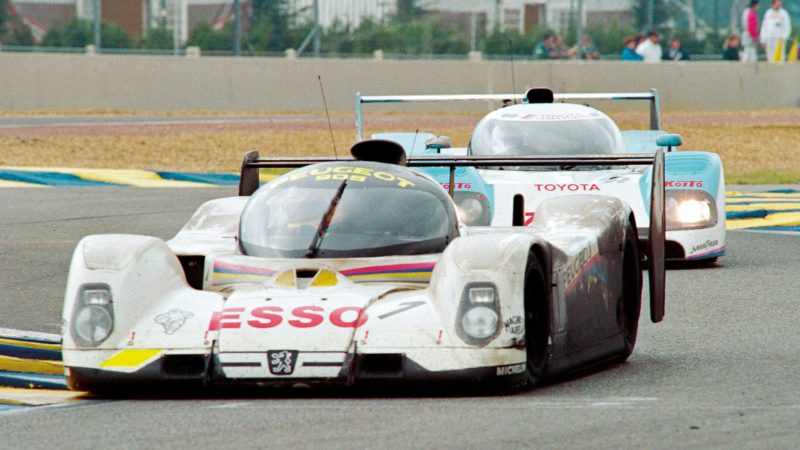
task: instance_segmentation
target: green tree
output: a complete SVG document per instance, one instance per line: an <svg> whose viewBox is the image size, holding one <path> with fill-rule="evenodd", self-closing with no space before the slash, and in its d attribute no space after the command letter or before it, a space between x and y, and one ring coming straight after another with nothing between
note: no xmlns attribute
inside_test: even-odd
<svg viewBox="0 0 800 450"><path fill-rule="evenodd" d="M250 12L251 27L258 27L262 30L268 29L270 32L267 49L275 51L282 51L292 46L290 32L290 19L289 0L252 0ZM259 24L264 20L268 24Z"/></svg>
<svg viewBox="0 0 800 450"><path fill-rule="evenodd" d="M620 21L615 19L611 23L603 25L596 25L587 29L587 33L594 44L602 55L619 55L624 47L624 38L630 36L635 36L639 34L635 28L622 24Z"/></svg>
<svg viewBox="0 0 800 450"><path fill-rule="evenodd" d="M54 28L47 33L43 39L43 45L58 47L84 47L93 42L93 30L91 21L75 18L66 23L61 29Z"/></svg>
<svg viewBox="0 0 800 450"><path fill-rule="evenodd" d="M132 41L129 35L120 27L113 22L109 22L104 20L101 24L101 46L104 48L110 48L119 49L132 47Z"/></svg>
<svg viewBox="0 0 800 450"><path fill-rule="evenodd" d="M17 17L10 14L9 4L9 0L0 0L0 42L4 44L26 46L32 46L34 42L33 36L29 27L25 24Z"/></svg>
<svg viewBox="0 0 800 450"><path fill-rule="evenodd" d="M200 22L191 32L186 46L197 46L204 50L221 51L231 49L232 37L232 23L227 23L221 31L214 30L208 22Z"/></svg>
<svg viewBox="0 0 800 450"><path fill-rule="evenodd" d="M246 46L252 50L261 51L266 51L270 49L270 44L272 40L272 30L270 22L267 20L257 20L259 21L252 22L244 37Z"/></svg>
<svg viewBox="0 0 800 450"><path fill-rule="evenodd" d="M167 28L163 28L162 27L149 29L146 34L139 43L140 47L147 49L170 49L174 48L174 40L173 31Z"/></svg>
<svg viewBox="0 0 800 450"><path fill-rule="evenodd" d="M4 42L11 45L26 46L32 46L35 44L34 37L29 27L20 21L14 21L11 26L11 30L10 34Z"/></svg>
<svg viewBox="0 0 800 450"><path fill-rule="evenodd" d="M0 38L3 38L8 31L9 24L10 20L10 16L8 8L9 6L9 0L0 0Z"/></svg>
<svg viewBox="0 0 800 450"><path fill-rule="evenodd" d="M42 46L63 47L82 47L94 43L94 30L92 21L75 18L69 21L61 28L53 28L43 37ZM106 21L101 22L101 47L106 48L127 48L131 47L131 40L127 33L114 23Z"/></svg>
<svg viewBox="0 0 800 450"><path fill-rule="evenodd" d="M536 44L542 40L544 34L547 30L542 27L536 26L531 29L528 33L522 34L515 30L508 30L502 31L496 28L489 33L480 43L480 47L483 52L488 55L508 55L512 53L516 55L531 55Z"/></svg>
<svg viewBox="0 0 800 450"><path fill-rule="evenodd" d="M41 41L41 45L45 47L58 47L63 46L63 33L61 29L55 28L51 28L45 35Z"/></svg>
<svg viewBox="0 0 800 450"><path fill-rule="evenodd" d="M392 37L387 27L371 19L367 19L362 21L358 27L352 32L352 51L356 53L370 53L377 49L383 49L387 51L392 51Z"/></svg>
<svg viewBox="0 0 800 450"><path fill-rule="evenodd" d="M397 6L395 19L401 22L407 22L421 18L424 14L424 10L416 6L416 0L397 0Z"/></svg>
<svg viewBox="0 0 800 450"><path fill-rule="evenodd" d="M336 19L331 26L323 31L321 37L321 46L323 52L338 53L354 53L354 31L350 26Z"/></svg>

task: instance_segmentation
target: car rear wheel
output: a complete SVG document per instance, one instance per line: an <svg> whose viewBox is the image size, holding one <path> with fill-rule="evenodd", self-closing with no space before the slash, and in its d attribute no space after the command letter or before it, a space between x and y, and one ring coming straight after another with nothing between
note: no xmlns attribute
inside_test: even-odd
<svg viewBox="0 0 800 450"><path fill-rule="evenodd" d="M526 370L529 387L540 384L545 377L548 359L549 324L545 280L541 267L535 255L531 254L527 264L525 282L525 329L526 353Z"/></svg>
<svg viewBox="0 0 800 450"><path fill-rule="evenodd" d="M622 280L622 294L619 299L617 307L617 318L620 331L624 341L624 349L617 361L622 362L626 361L633 351L636 343L641 306L642 272L639 264L638 239L635 227L630 221L627 226L623 257Z"/></svg>

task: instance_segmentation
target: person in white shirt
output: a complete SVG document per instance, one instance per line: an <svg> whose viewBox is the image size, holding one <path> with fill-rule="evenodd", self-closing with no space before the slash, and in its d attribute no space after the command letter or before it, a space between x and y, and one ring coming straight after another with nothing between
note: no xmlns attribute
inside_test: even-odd
<svg viewBox="0 0 800 450"><path fill-rule="evenodd" d="M791 22L790 17L786 10L782 8L782 4L781 0L773 0L770 10L769 8L764 16L760 33L760 41L765 47L767 60L773 62L783 62L785 58L785 45L791 33ZM784 51L775 59L775 52L779 44Z"/></svg>
<svg viewBox="0 0 800 450"><path fill-rule="evenodd" d="M646 63L660 62L662 58L662 49L658 42L659 38L658 32L653 30L648 33L646 38L636 47L636 53L643 57L643 61Z"/></svg>

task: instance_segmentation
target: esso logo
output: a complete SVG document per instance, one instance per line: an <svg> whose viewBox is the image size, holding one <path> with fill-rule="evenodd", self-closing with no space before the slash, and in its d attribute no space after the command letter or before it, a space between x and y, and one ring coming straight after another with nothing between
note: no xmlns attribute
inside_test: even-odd
<svg viewBox="0 0 800 450"><path fill-rule="evenodd" d="M365 324L368 319L367 314L363 312L363 308L352 306L339 307L328 312L320 306L301 306L294 308L290 311L285 311L282 307L274 306L260 306L247 311L244 307L228 308L213 313L208 328L209 332L226 328L237 328L247 327L255 329L267 329L276 327L285 322L289 326L296 328L314 328L327 322L336 327L345 328L356 328Z"/></svg>

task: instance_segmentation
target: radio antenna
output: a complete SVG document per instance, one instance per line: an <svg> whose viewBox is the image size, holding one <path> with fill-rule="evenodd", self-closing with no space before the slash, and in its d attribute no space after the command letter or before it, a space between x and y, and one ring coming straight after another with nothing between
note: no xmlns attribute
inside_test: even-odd
<svg viewBox="0 0 800 450"><path fill-rule="evenodd" d="M320 75L318 73L318 79L323 101L327 120L329 128L332 144L336 160L338 160L338 153L336 147L332 125L327 104L323 86Z"/></svg>
<svg viewBox="0 0 800 450"><path fill-rule="evenodd" d="M514 55L513 40L509 38L509 47L510 65L511 69L512 91L513 96L514 94L513 100L513 104L517 104L516 94L517 94L515 81L514 60Z"/></svg>
<svg viewBox="0 0 800 450"><path fill-rule="evenodd" d="M419 131L419 129L417 128L414 135L412 142L412 144L409 150L409 153L413 153L415 144Z"/></svg>

